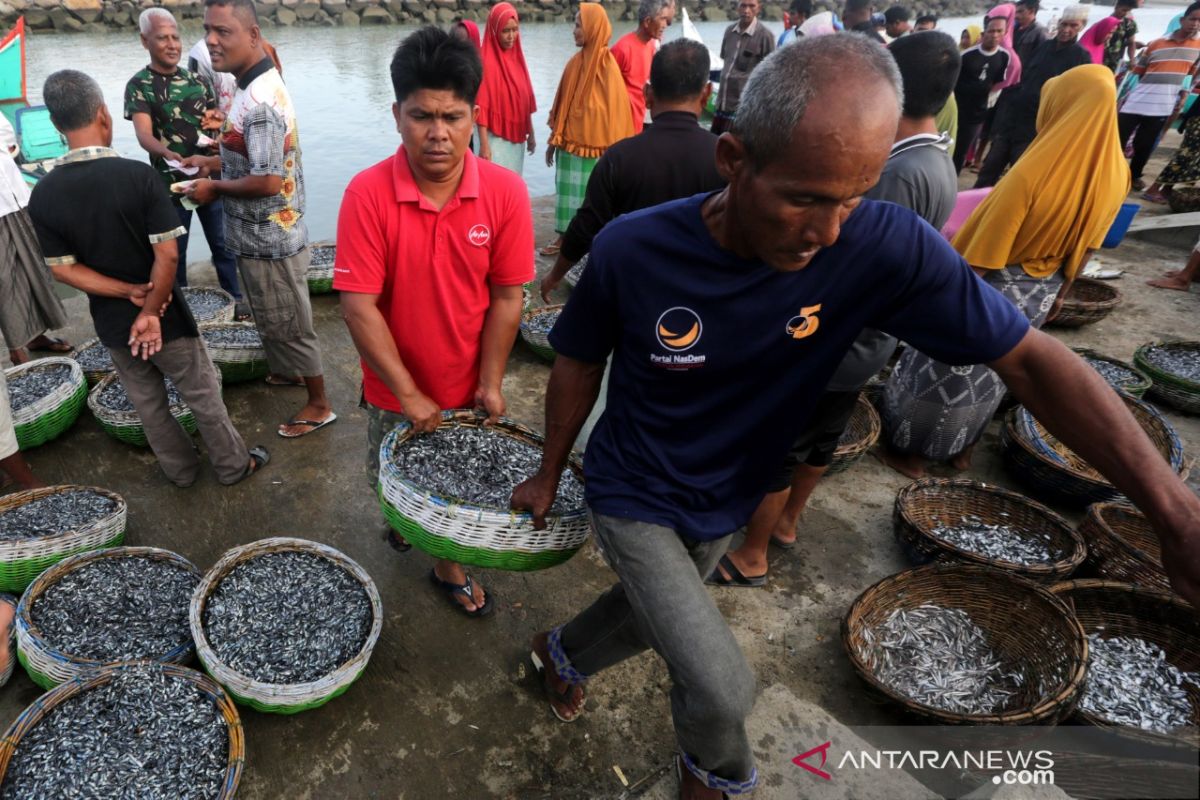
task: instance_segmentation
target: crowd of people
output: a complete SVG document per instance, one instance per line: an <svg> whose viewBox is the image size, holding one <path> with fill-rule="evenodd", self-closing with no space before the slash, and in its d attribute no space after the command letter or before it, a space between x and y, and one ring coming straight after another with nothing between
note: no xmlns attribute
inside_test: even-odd
<svg viewBox="0 0 1200 800"><path fill-rule="evenodd" d="M1054 313L1112 222L1200 56L1200 2L1187 7L1178 29L1140 49L1127 0L1089 37L1084 5L1065 8L1051 37L1036 21L1037 0L997 6L962 43L897 5L876 19L869 0L848 0L841 17L795 0L780 38L758 19L759 0L742 0L721 44L721 78L710 128L700 125L712 92L708 48L686 39L660 44L677 11L673 0L641 0L636 29L610 47L612 26L601 4L582 2L574 18L577 53L565 65L550 112L545 162L556 167L554 263L539 285L544 300L586 255L588 263L549 337L557 355L545 392L545 443L541 469L513 490L512 503L543 527L570 451L581 440L595 541L619 580L572 620L531 637L532 656L554 715L569 723L585 711L588 683L605 669L650 648L669 666L681 798L713 798L752 791L758 776L744 724L754 702L754 676L706 585L759 588L768 582L768 545L789 548L864 385L906 344L881 393L885 463L917 477L930 459L969 468L971 452L1006 390L1132 499L1159 530L1168 572L1182 595L1200 600L1200 499L1171 472L1117 396L1084 361L1038 329ZM123 158L111 148L115 122L94 79L74 69L51 74L41 94L71 150L29 195L10 157L0 156L0 234L14 241L1 318L7 342L33 348L66 318L49 276L87 293L93 322L140 417L161 470L175 486L190 487L202 470L197 448L170 415L162 377L170 377L196 416L209 461L223 485L251 478L270 461L266 447L248 447L231 423L194 319L180 297L193 210L209 242L218 279L260 331L270 365L269 385L306 387L307 403L277 429L284 439L309 435L334 422L304 278L309 259L302 152L294 104L250 0L205 0L205 37L187 55L170 12L147 8L139 23L149 62L126 86L124 110L150 163ZM446 409L475 407L494 422L507 411L502 382L536 261L531 202L519 171L535 148L534 99L515 6L503 1L492 8L483 32L470 20L406 35L390 61L398 150L352 178L339 208L334 286L362 367L362 406L367 410L367 481L376 486L382 438L403 420L429 433ZM437 560L428 576L457 612L487 616L496 598L457 562ZM996 185L950 242L939 234L958 201L958 175L966 164L980 164L980 188ZM23 489L39 483L16 449L5 401L0 404L0 467ZM1184 149L1159 180L1158 192L1190 179L1200 128L1188 119ZM1119 98L1117 72L1137 50L1136 87ZM75 212L77 196L95 198L86 216ZM1190 282L1200 255L1177 277Z"/></svg>

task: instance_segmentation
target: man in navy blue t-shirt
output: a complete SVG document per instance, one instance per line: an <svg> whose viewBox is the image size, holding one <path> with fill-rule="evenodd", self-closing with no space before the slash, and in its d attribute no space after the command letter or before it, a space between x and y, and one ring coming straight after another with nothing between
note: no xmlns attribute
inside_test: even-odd
<svg viewBox="0 0 1200 800"><path fill-rule="evenodd" d="M1030 327L1019 311L977 277L939 234L908 209L862 199L879 178L897 129L901 88L896 66L886 51L863 37L847 34L807 39L780 50L758 67L746 89L733 130L718 143L717 160L729 188L626 215L610 224L594 241L590 264L550 336L558 355L547 390L545 455L541 471L514 491L513 506L531 509L539 525L554 496L572 442L597 395L605 359L613 355L607 405L584 454L587 492L598 544L620 581L571 622L534 638L533 647L555 714L569 722L583 710L586 678L650 647L669 664L684 798L746 793L757 777L743 722L754 702L754 679L730 630L703 585L736 530L744 525L851 343L866 326L881 329L950 364L989 363L1048 428L1107 475L1144 510L1160 531L1179 590L1198 598L1200 500L1170 471L1112 390L1070 350Z"/></svg>

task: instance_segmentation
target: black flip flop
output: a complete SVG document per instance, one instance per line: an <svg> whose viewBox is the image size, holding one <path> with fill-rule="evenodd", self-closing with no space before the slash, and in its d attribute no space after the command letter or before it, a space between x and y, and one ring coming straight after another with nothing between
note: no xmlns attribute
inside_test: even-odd
<svg viewBox="0 0 1200 800"><path fill-rule="evenodd" d="M464 584L457 584L441 579L436 573L435 569L431 569L429 575L435 586L445 592L448 601L462 613L469 617L485 617L493 611L493 602L490 594L484 589L484 603L474 611L470 611L456 599L456 595L463 595L473 603L475 602L473 592L473 579L468 575Z"/></svg>
<svg viewBox="0 0 1200 800"><path fill-rule="evenodd" d="M399 552L407 552L412 549L412 545L408 541L397 535L395 531L388 526L384 533L384 541L391 547Z"/></svg>
<svg viewBox="0 0 1200 800"><path fill-rule="evenodd" d="M737 567L727 555L723 555L719 562L719 568L715 568L710 576L705 580L706 584L718 586L741 588L755 588L764 586L768 580L766 575L751 577L745 576ZM720 568L724 569L729 578L721 574Z"/></svg>
<svg viewBox="0 0 1200 800"><path fill-rule="evenodd" d="M546 683L545 672L549 669L553 669L553 663L544 663L536 649L531 649L530 660L542 684L543 689L551 700L556 700L564 705L570 705L570 700L568 693L576 686L568 684L568 692L559 692ZM561 714L553 702L547 703L555 717L562 722L570 724L582 716L584 709L582 705L574 717L568 718ZM586 705L586 695L584 701Z"/></svg>
<svg viewBox="0 0 1200 800"><path fill-rule="evenodd" d="M248 465L244 473L235 481L231 485L239 483L257 473L270 461L270 455L266 448L260 446L256 446L248 450L248 452L254 465Z"/></svg>
<svg viewBox="0 0 1200 800"><path fill-rule="evenodd" d="M74 353L74 348L68 343L61 338L50 336L44 336L45 344L36 347L28 346L28 349L34 352L47 352L61 354ZM38 339L44 337L34 337Z"/></svg>
<svg viewBox="0 0 1200 800"><path fill-rule="evenodd" d="M797 539L793 539L790 541L783 541L777 538L772 534L770 538L770 544L782 550L792 550L796 545Z"/></svg>

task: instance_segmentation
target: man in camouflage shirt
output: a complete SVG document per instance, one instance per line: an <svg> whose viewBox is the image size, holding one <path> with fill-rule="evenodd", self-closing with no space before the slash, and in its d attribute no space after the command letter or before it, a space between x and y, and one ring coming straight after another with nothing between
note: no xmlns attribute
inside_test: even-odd
<svg viewBox="0 0 1200 800"><path fill-rule="evenodd" d="M1116 0L1112 16L1120 20L1119 24L1111 33L1105 45L1103 59L1104 65L1115 72L1124 56L1133 63L1136 50L1135 37L1138 31L1138 27L1132 15L1134 9L1141 6L1142 0Z"/></svg>
<svg viewBox="0 0 1200 800"><path fill-rule="evenodd" d="M199 144L206 128L215 137L221 121L212 87L197 75L179 67L182 49L176 22L170 12L160 8L149 8L139 18L142 44L150 54L150 64L132 77L125 87L124 116L133 122L139 143L150 155L150 161L162 178L166 191L174 183L185 180L187 175L168 166L168 161L181 162L188 157L209 152L209 148ZM241 302L235 258L225 246L223 205L217 202L198 207L197 212L212 254L221 287ZM186 233L179 240L178 283L187 286L186 259L188 237ZM172 199L184 230L190 230L192 211L181 204L181 194L173 193Z"/></svg>

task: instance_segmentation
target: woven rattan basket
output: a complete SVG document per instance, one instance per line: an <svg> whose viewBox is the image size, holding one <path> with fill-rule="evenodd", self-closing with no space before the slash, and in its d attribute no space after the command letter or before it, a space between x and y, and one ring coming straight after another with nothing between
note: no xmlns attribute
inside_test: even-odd
<svg viewBox="0 0 1200 800"><path fill-rule="evenodd" d="M1083 685L1087 652L1084 632L1062 601L1038 584L999 570L969 565L932 564L893 575L868 588L855 600L842 623L842 644L855 670L870 688L908 713L941 724L969 724L1022 725L1057 722L1069 714ZM913 701L877 679L869 663L863 632L881 625L895 609L910 609L926 603L965 610L985 633L1004 670L1024 669L1026 686L1011 708L992 714L966 714L947 711Z"/></svg>
<svg viewBox="0 0 1200 800"><path fill-rule="evenodd" d="M881 421L878 413L865 392L858 396L853 413L840 439L829 466L827 474L835 474L847 470L874 446L881 434Z"/></svg>
<svg viewBox="0 0 1200 800"><path fill-rule="evenodd" d="M45 641L40 631L34 626L31 615L34 604L42 594L73 571L102 559L131 558L137 557L171 563L199 578L200 570L184 557L167 550L150 547L114 547L114 548L81 553L65 560L46 570L31 583L22 596L17 612L16 627L19 660L34 683L47 690L101 666L104 662L64 653ZM190 639L163 654L147 655L144 659L182 664L190 660L194 652L194 645Z"/></svg>
<svg viewBox="0 0 1200 800"><path fill-rule="evenodd" d="M1155 366L1149 362L1146 356L1148 350L1153 347L1161 347L1176 350L1196 352L1200 350L1200 341L1187 341L1185 342L1156 342L1139 347L1135 353L1134 362L1139 369L1147 374L1154 381L1149 391L1152 397L1178 410L1200 415L1200 383L1186 379Z"/></svg>
<svg viewBox="0 0 1200 800"><path fill-rule="evenodd" d="M1169 192L1165 192L1172 213L1179 214L1200 211L1200 187L1194 186L1174 187Z"/></svg>
<svg viewBox="0 0 1200 800"><path fill-rule="evenodd" d="M1149 375L1134 365L1102 354L1087 348L1073 348L1080 356L1090 359L1103 361L1129 371L1131 375L1128 380L1117 383L1109 383L1117 390L1131 395L1140 399L1152 385L1152 381Z"/></svg>
<svg viewBox="0 0 1200 800"><path fill-rule="evenodd" d="M310 245L311 260L306 273L306 277L309 293L313 295L325 294L333 292L334 265L336 253L336 243L332 241L322 241Z"/></svg>
<svg viewBox="0 0 1200 800"><path fill-rule="evenodd" d="M208 331L225 330L249 330L257 332L254 322L230 322L228 323L210 323L200 326L200 332L206 348L214 364L221 374L222 382L226 384L243 382L265 377L269 372L266 352L260 340L257 344L240 345L210 342L205 335Z"/></svg>
<svg viewBox="0 0 1200 800"><path fill-rule="evenodd" d="M0 591L22 591L43 571L64 559L78 553L117 546L122 543L126 527L127 505L121 495L96 487L69 485L57 485L18 492L0 498L0 514L27 503L53 494L83 489L103 495L115 501L118 505L111 513L81 528L38 538L0 540Z"/></svg>
<svg viewBox="0 0 1200 800"><path fill-rule="evenodd" d="M383 619L382 603L375 583L360 565L339 551L324 544L296 538L273 537L231 549L205 574L193 594L189 609L189 621L198 656L206 671L223 686L237 702L265 713L293 714L319 707L348 690L365 669L380 635ZM209 643L203 625L204 613L208 600L220 582L234 567L257 556L279 552L301 552L323 557L345 570L361 584L369 599L372 610L372 626L359 653L343 664L317 680L298 684L274 684L255 680L240 674L223 663Z"/></svg>
<svg viewBox="0 0 1200 800"><path fill-rule="evenodd" d="M173 664L149 661L131 661L109 665L86 673L42 695L25 709L8 728L0 742L0 783L2 783L14 756L21 746L22 739L56 708L73 697L108 683L120 672L135 667L150 667L167 675L185 680L193 684L215 704L226 724L229 747L227 765L220 792L213 800L232 800L236 793L244 765L245 755L244 733L237 709L227 694L210 678L197 671Z"/></svg>
<svg viewBox="0 0 1200 800"><path fill-rule="evenodd" d="M115 373L100 381L90 392L87 398L88 407L106 432L118 440L137 446L148 446L143 425L136 411L116 411L102 406L99 399L104 390L113 382L119 382L119 377ZM189 434L195 434L197 430L197 423L191 410L182 400L170 406L171 414ZM218 384L223 383L218 370Z"/></svg>
<svg viewBox="0 0 1200 800"><path fill-rule="evenodd" d="M893 515L894 532L907 556L917 564L935 560L964 562L1001 569L1038 582L1055 582L1067 578L1084 562L1087 552L1083 539L1063 518L1043 505L1011 491L970 480L927 478L915 482L901 489L896 498ZM989 558L959 547L935 535L932 531L942 524L953 524L965 516L979 517L984 524L1004 524L1029 536L1048 537L1050 545L1064 555L1053 563L1028 565Z"/></svg>
<svg viewBox="0 0 1200 800"><path fill-rule="evenodd" d="M219 288L211 287L183 287L182 292L185 301L189 301L190 298L202 293L208 294L210 293L221 297L223 303L217 311L209 313L199 313L192 309L193 317L197 324L212 322L230 322L234 320L236 303L232 295ZM193 307L189 303L189 310Z"/></svg>
<svg viewBox="0 0 1200 800"><path fill-rule="evenodd" d="M108 357L109 367L104 369L88 369L81 366L89 388L93 386L106 376L115 372L115 366L112 366L111 357ZM85 341L76 347L75 352L72 357L78 360L80 355L85 351L94 348L104 351L105 355L108 356L108 351L98 338L94 337Z"/></svg>
<svg viewBox="0 0 1200 800"><path fill-rule="evenodd" d="M1097 322L1105 317L1122 302L1122 296L1118 289L1104 281L1080 277L1075 280L1068 292L1059 314L1046 325L1063 328L1072 328L1079 327Z"/></svg>
<svg viewBox="0 0 1200 800"><path fill-rule="evenodd" d="M585 254L582 259L572 266L564 276L563 281L567 286L573 289L578 283L582 276L588 262L589 256Z"/></svg>
<svg viewBox="0 0 1200 800"><path fill-rule="evenodd" d="M1039 496L1079 507L1116 499L1121 496L1117 489L1094 469L1045 430L1021 405L1008 412L1000 436L1006 464L1014 476ZM1184 472L1184 460L1181 441L1171 425L1152 406L1127 395L1121 395L1127 406L1163 457L1177 474Z"/></svg>
<svg viewBox="0 0 1200 800"><path fill-rule="evenodd" d="M1171 664L1184 672L1200 672L1200 615L1194 607L1175 596L1116 581L1094 580L1075 580L1056 584L1049 589L1067 604L1087 635L1103 631L1104 638L1119 636L1137 637L1160 647ZM1098 714L1079 708L1074 711L1077 718L1093 725L1118 730L1123 734L1147 744L1168 746L1182 744L1197 746L1196 728L1200 726L1200 687L1186 681L1184 685L1191 707L1190 731L1178 735L1163 734L1125 726L1116 726Z"/></svg>
<svg viewBox="0 0 1200 800"><path fill-rule="evenodd" d="M558 304L530 309L523 314L520 323L520 333L521 337L531 350L544 360L554 362L556 355L548 340L548 332L534 331L529 323L536 318L549 314L557 315L563 308L563 304Z"/></svg>
<svg viewBox="0 0 1200 800"><path fill-rule="evenodd" d="M1162 565L1160 542L1148 521L1135 507L1121 503L1098 503L1089 507L1087 514L1077 529L1087 543L1089 553L1087 563L1089 571L1104 579L1135 584L1157 591L1173 591Z"/></svg>
<svg viewBox="0 0 1200 800"><path fill-rule="evenodd" d="M379 491L384 515L391 526L407 540L430 555L472 565L518 571L545 569L565 562L586 542L590 529L586 508L581 507L560 515L547 514L545 530L534 530L530 513L507 508L483 507L433 493L413 483L397 471L391 454L414 436L410 423L402 423L384 439L380 453ZM510 420L504 419L486 429L496 435L509 436L542 448L542 437ZM483 419L470 410L444 411L442 425L481 427ZM568 465L582 481L582 464L573 454Z"/></svg>
<svg viewBox="0 0 1200 800"><path fill-rule="evenodd" d="M79 416L87 396L87 383L81 368L73 358L56 356L38 359L4 370L5 380L9 382L21 375L49 367L66 366L71 370L68 379L46 395L18 409L12 409L12 421L20 450L26 450L57 438L71 426Z"/></svg>

